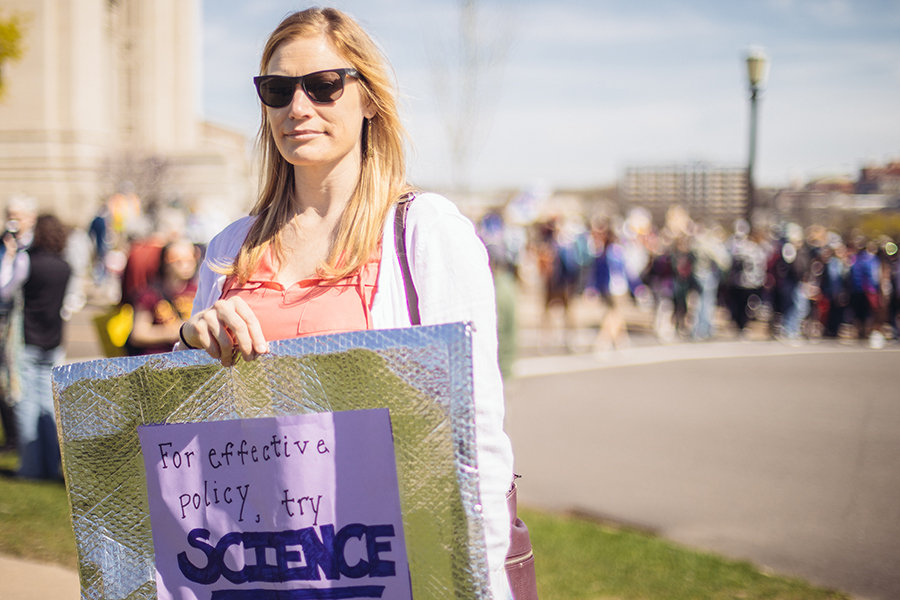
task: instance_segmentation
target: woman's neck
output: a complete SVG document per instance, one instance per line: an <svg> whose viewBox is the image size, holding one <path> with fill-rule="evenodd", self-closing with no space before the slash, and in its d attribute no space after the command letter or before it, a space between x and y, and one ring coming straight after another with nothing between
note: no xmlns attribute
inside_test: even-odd
<svg viewBox="0 0 900 600"><path fill-rule="evenodd" d="M359 175L359 165L348 165L346 160L339 164L327 169L304 166L294 166L294 199L297 215L313 216L313 213L323 220L339 219L347 205L356 187Z"/></svg>

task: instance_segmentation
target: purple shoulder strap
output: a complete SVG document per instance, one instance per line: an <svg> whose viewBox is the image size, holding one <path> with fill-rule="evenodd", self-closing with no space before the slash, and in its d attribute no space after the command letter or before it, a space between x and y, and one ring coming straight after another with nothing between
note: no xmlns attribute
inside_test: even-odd
<svg viewBox="0 0 900 600"><path fill-rule="evenodd" d="M418 306L418 297L412 277L408 261L406 245L406 216L409 205L415 198L415 194L410 194L399 202L396 210L394 228L396 252L401 268L406 294L408 311L411 324L415 326L420 325L421 321Z"/></svg>

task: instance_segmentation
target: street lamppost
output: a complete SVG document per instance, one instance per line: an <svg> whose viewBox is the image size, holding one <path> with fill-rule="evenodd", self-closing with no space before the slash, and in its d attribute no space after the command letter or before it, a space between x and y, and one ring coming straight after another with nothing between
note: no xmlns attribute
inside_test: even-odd
<svg viewBox="0 0 900 600"><path fill-rule="evenodd" d="M746 62L751 95L750 100L750 143L749 147L746 213L747 222L752 224L752 218L755 208L756 193L754 181L754 172L756 149L757 127L757 105L758 93L768 74L769 62L762 48L751 48L747 55Z"/></svg>

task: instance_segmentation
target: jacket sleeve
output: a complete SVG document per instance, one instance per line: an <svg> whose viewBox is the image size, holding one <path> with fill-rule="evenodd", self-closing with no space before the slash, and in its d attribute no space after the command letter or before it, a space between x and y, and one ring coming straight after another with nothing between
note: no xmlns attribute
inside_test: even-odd
<svg viewBox="0 0 900 600"><path fill-rule="evenodd" d="M228 226L211 240L208 246L206 255L198 271L197 289L192 308L192 315L209 308L218 300L221 295L226 276L216 271L216 267L225 267L232 263L237 255L254 219L250 217L244 217Z"/></svg>

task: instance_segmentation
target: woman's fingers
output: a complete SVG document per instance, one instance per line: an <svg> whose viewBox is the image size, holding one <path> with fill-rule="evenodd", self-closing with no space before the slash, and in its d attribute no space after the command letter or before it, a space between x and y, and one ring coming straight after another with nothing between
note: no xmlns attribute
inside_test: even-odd
<svg viewBox="0 0 900 600"><path fill-rule="evenodd" d="M193 317L183 331L186 340L194 347L206 350L212 358L218 359L222 354L217 339L220 332L224 327L217 317L216 313L213 309L209 309L198 314ZM188 332L192 326L194 333L193 336Z"/></svg>
<svg viewBox="0 0 900 600"><path fill-rule="evenodd" d="M227 311L215 310L214 306L213 319L211 323L208 318L210 338L210 347L206 349L212 357L219 359L224 366L231 366L234 361L234 343L227 326L227 319L231 317Z"/></svg>
<svg viewBox="0 0 900 600"><path fill-rule="evenodd" d="M206 350L212 358L221 360L223 366L232 366L237 351L241 353L246 361L253 360L257 355L268 352L268 347L259 322L252 310L242 298L231 298L226 300L219 300L211 308L196 315L186 324L184 332L187 340L192 345Z"/></svg>
<svg viewBox="0 0 900 600"><path fill-rule="evenodd" d="M219 300L214 306L218 313L220 321L225 325L225 332L228 336L228 349L221 335L218 338L222 352L223 364L225 364L224 356L229 350L234 353L235 349L242 354L245 360L253 360L257 355L267 351L267 346L258 319L243 299L236 297L226 300Z"/></svg>
<svg viewBox="0 0 900 600"><path fill-rule="evenodd" d="M253 312L243 299L239 297L235 297L235 310L244 326L240 334L236 333L240 350L244 355L245 359L250 360L249 356L254 356L268 352L268 346L263 333L261 325Z"/></svg>

